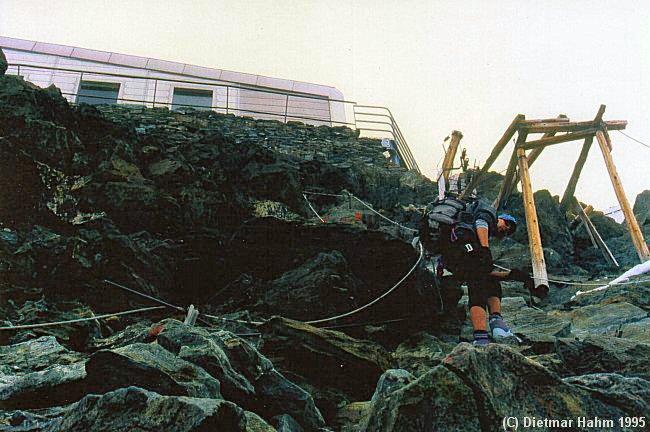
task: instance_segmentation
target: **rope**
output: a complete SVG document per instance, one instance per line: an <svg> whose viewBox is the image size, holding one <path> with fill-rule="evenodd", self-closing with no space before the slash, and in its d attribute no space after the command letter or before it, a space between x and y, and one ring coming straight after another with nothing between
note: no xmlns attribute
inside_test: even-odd
<svg viewBox="0 0 650 432"><path fill-rule="evenodd" d="M104 278L103 282L107 283L116 287L127 291L137 295L143 297L179 311L185 312L185 309L179 306L168 303L160 299L148 295L132 289L110 280Z"/></svg>
<svg viewBox="0 0 650 432"><path fill-rule="evenodd" d="M418 266L424 255L424 250L421 244L422 243L418 243L420 251L419 256L415 263L412 267L396 284L383 294L367 304L346 313L331 317L316 320L306 321L307 324L319 324L324 322L333 321L342 318L350 316L359 312L373 305L390 294L391 293L402 284L402 282L408 278Z"/></svg>
<svg viewBox="0 0 650 432"><path fill-rule="evenodd" d="M412 267L395 285L378 297L366 304L353 310L339 315L315 320L303 321L307 324L319 324L350 316L362 311L372 306L387 296L400 286L413 272L418 266L424 255L424 250L420 242L418 245L420 250L418 259ZM225 321L251 325L262 325L267 321L250 321L224 318L206 314L204 314L205 317Z"/></svg>
<svg viewBox="0 0 650 432"><path fill-rule="evenodd" d="M302 191L306 194L323 196L336 197L344 197L347 195L341 194L334 194L324 193L309 191Z"/></svg>
<svg viewBox="0 0 650 432"><path fill-rule="evenodd" d="M646 147L650 148L650 145L644 143L637 139L636 139L625 133L620 130L617 131L619 132L630 139L631 139L636 142Z"/></svg>
<svg viewBox="0 0 650 432"><path fill-rule="evenodd" d="M11 330L28 329L45 327L61 325L96 320L125 315L138 313L155 310L164 309L163 305L162 306L150 307L131 310L116 313L100 315L86 318L81 318L77 319L53 322L46 323L32 324L14 326L0 327L0 331L7 330Z"/></svg>
<svg viewBox="0 0 650 432"><path fill-rule="evenodd" d="M391 223L400 227L406 230L413 231L411 232L416 232L419 230L408 227L407 227L395 221L394 221L378 212L365 202L354 195L350 193L350 197L351 196L358 201L363 205L374 213Z"/></svg>
<svg viewBox="0 0 650 432"><path fill-rule="evenodd" d="M636 284L646 282L650 282L650 278L634 281L625 282L609 283L605 283L605 285L602 283L598 283L580 282L550 279L539 278L539 280L561 284L579 286L602 286L625 285ZM493 266L506 271L510 271L512 270L495 264ZM591 291L586 291L583 293L590 292Z"/></svg>
<svg viewBox="0 0 650 432"><path fill-rule="evenodd" d="M306 193L302 193L303 197L307 203L309 207L312 211L319 219L322 223L325 223L325 220L319 215L310 202L305 194Z"/></svg>

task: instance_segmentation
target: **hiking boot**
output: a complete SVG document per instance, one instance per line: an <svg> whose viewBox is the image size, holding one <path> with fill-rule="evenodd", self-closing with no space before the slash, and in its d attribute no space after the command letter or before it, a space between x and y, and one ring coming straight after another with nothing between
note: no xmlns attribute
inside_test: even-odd
<svg viewBox="0 0 650 432"><path fill-rule="evenodd" d="M510 328L506 324L503 318L500 314L491 314L489 320L489 325L493 338L515 337Z"/></svg>
<svg viewBox="0 0 650 432"><path fill-rule="evenodd" d="M490 342L488 334L486 331L478 331L474 332L474 339L472 343L473 345L484 346L490 344Z"/></svg>

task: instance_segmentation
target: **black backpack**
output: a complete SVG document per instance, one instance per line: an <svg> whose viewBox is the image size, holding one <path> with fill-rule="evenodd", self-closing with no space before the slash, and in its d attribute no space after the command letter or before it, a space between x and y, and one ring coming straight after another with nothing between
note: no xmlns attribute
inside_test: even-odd
<svg viewBox="0 0 650 432"><path fill-rule="evenodd" d="M495 209L480 200L476 200L468 203L459 199L451 197L437 200L427 205L425 213L419 224L419 230L420 240L425 248L431 252L439 252L444 245L440 240L449 238L453 228L466 233L471 232L475 234L475 228L474 224L478 216L488 221L488 224L496 224L497 218Z"/></svg>

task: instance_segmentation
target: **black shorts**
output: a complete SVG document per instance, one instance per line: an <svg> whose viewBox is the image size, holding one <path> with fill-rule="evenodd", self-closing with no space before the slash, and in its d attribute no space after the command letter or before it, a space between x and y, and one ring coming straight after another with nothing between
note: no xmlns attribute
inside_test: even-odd
<svg viewBox="0 0 650 432"><path fill-rule="evenodd" d="M451 232L441 235L441 248L443 263L448 270L453 273L456 279L466 282L468 287L469 307L476 306L485 308L489 297L502 297L502 291L500 283L496 278L490 275L492 268L488 266L479 259L480 244L475 234L468 230L457 230L452 238Z"/></svg>

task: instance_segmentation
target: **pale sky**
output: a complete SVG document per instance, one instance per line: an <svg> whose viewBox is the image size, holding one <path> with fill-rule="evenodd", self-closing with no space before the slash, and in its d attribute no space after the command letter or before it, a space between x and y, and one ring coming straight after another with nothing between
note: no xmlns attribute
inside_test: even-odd
<svg viewBox="0 0 650 432"><path fill-rule="evenodd" d="M563 112L576 121L592 119L601 103L607 104L605 120L628 119L627 133L650 145L650 2L601 0L581 1L376 1L348 0L226 1L212 0L176 1L0 0L0 35L148 57L334 86L353 102L390 107L424 173L432 178L443 155L442 141L454 129L462 131L471 161L482 163L516 114L521 113L531 119L553 117ZM650 150L613 131L613 156L631 205L639 192L650 188ZM553 194L562 195L581 146L578 141L549 147L531 169L533 189L549 188ZM599 149L595 142L577 188L577 197L601 209L618 204ZM504 170L513 146L509 146L493 168Z"/></svg>

